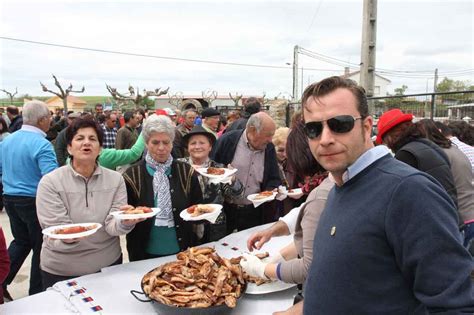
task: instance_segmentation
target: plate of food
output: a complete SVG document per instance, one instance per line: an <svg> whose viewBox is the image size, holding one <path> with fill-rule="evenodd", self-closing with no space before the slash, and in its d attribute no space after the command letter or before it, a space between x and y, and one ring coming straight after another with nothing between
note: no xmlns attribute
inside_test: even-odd
<svg viewBox="0 0 474 315"><path fill-rule="evenodd" d="M202 175L210 178L217 179L222 179L231 176L237 172L237 169L222 168L214 167L209 167L207 168L198 168L197 171L198 172Z"/></svg>
<svg viewBox="0 0 474 315"><path fill-rule="evenodd" d="M261 203L273 200L277 194L277 192L271 191L265 191L258 193L249 195L248 194L247 199L255 203Z"/></svg>
<svg viewBox="0 0 474 315"><path fill-rule="evenodd" d="M191 221L208 220L212 222L215 221L220 213L223 206L219 204L198 204L187 208L180 212L180 216L183 220L187 221Z"/></svg>
<svg viewBox="0 0 474 315"><path fill-rule="evenodd" d="M247 289L245 293L254 295L259 294L266 294L286 290L297 285L293 283L287 283L277 280L272 281L259 278L255 279L257 280L251 281L247 281Z"/></svg>
<svg viewBox="0 0 474 315"><path fill-rule="evenodd" d="M117 211L111 212L112 215L121 220L132 219L136 219L149 218L154 216L158 213L160 209L158 208L151 208L144 206L132 207L134 206L128 206L128 207L124 209L123 207L121 211Z"/></svg>
<svg viewBox="0 0 474 315"><path fill-rule="evenodd" d="M303 192L302 193L302 188L296 188L292 189L288 189L287 191L287 195L290 196L298 196L302 194Z"/></svg>
<svg viewBox="0 0 474 315"><path fill-rule="evenodd" d="M54 226L49 227L41 231L43 234L56 239L71 239L83 237L91 235L98 231L103 225L99 223L78 223L76 224L69 224Z"/></svg>

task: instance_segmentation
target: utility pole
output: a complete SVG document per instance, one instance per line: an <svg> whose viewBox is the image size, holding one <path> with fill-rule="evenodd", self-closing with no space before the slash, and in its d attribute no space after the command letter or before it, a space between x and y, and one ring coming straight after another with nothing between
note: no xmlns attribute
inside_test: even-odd
<svg viewBox="0 0 474 315"><path fill-rule="evenodd" d="M374 94L375 69L376 53L376 32L377 10L377 0L364 0L363 5L363 21L362 36L361 59L360 84L366 91L366 95L371 98ZM374 113L373 103L369 101L369 113Z"/></svg>
<svg viewBox="0 0 474 315"><path fill-rule="evenodd" d="M294 48L293 70L293 101L295 102L299 99L298 94L298 55L299 49L298 45L295 45Z"/></svg>
<svg viewBox="0 0 474 315"><path fill-rule="evenodd" d="M430 118L433 119L436 115L436 95L434 94L432 96L432 100L431 104L432 112L431 111ZM438 70L436 67L434 75L434 82L433 93L436 93L437 92L438 74Z"/></svg>
<svg viewBox="0 0 474 315"><path fill-rule="evenodd" d="M304 89L304 69L305 68L301 67L301 86L300 95L302 96Z"/></svg>

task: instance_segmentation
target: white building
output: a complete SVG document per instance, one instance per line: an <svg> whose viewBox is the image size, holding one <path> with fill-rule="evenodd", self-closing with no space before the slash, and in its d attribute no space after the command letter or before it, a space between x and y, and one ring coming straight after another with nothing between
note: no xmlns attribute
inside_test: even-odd
<svg viewBox="0 0 474 315"><path fill-rule="evenodd" d="M374 91L374 97L385 96L389 94L387 94L388 90L388 86L392 83L389 79L383 77L377 74L375 74ZM360 71L350 72L349 67L345 67L345 69L343 77L346 78L353 80L359 84L360 84Z"/></svg>

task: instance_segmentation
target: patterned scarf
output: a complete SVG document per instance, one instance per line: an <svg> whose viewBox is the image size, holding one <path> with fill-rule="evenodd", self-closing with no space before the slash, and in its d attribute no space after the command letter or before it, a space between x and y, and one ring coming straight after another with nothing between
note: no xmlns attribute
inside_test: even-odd
<svg viewBox="0 0 474 315"><path fill-rule="evenodd" d="M157 215L155 219L155 226L167 226L169 227L174 226L174 222L172 212L172 208L169 179L165 173L167 169L171 166L173 158L172 159L171 154L168 159L165 163L160 163L154 160L149 153L147 153L145 159L147 165L155 171L153 178L153 190L155 199L157 202L157 206L160 210Z"/></svg>

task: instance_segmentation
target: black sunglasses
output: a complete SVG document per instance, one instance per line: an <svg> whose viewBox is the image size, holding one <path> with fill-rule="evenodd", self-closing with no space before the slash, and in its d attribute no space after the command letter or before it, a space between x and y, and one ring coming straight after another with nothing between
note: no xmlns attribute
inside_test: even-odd
<svg viewBox="0 0 474 315"><path fill-rule="evenodd" d="M306 134L309 139L314 139L320 136L323 130L323 122L326 121L327 125L332 132L337 133L346 133L351 131L355 125L355 121L359 119L363 119L363 117L355 117L348 115L339 115L341 116L336 116L327 120L321 121L317 121L309 122L305 124L304 130Z"/></svg>

